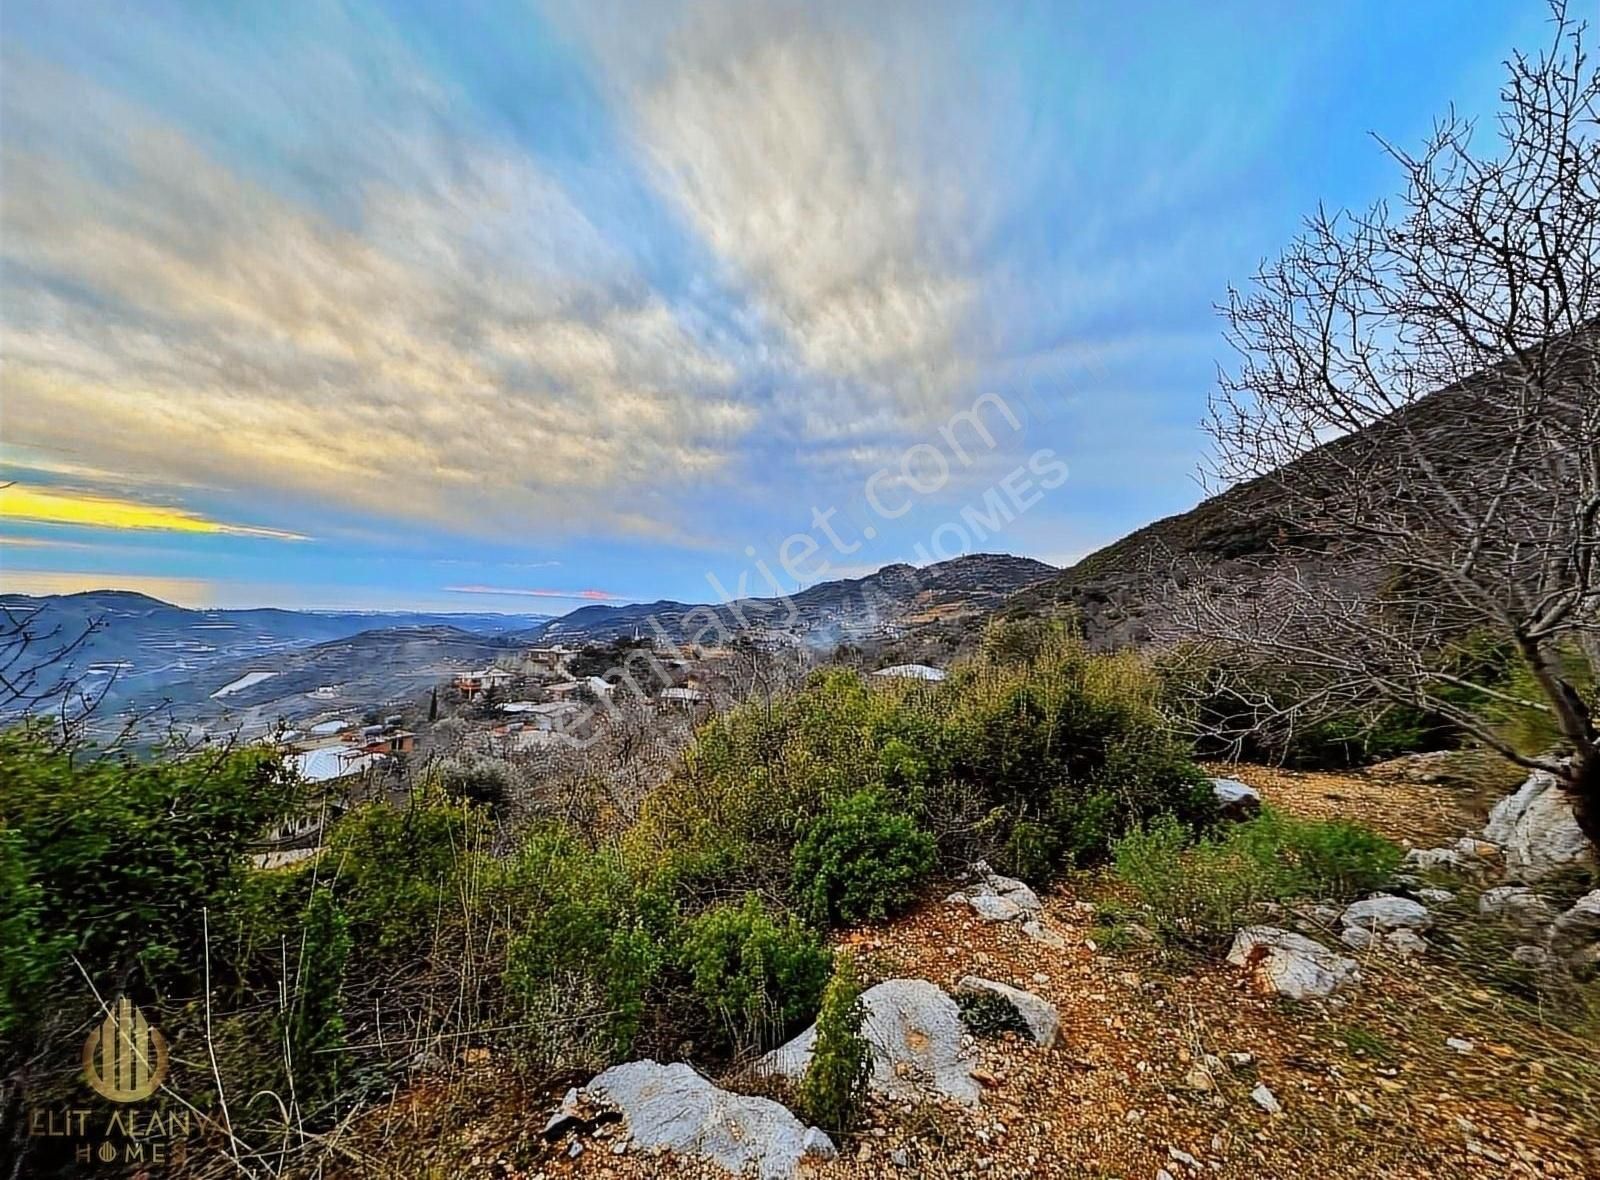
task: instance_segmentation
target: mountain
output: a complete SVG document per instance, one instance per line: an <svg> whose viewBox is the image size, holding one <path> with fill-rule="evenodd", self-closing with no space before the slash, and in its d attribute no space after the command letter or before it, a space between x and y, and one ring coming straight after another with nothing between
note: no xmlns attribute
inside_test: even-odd
<svg viewBox="0 0 1600 1180"><path fill-rule="evenodd" d="M282 658L305 648L378 630L438 629L482 636L503 635L541 623L549 616L359 611L301 611L273 608L234 610L189 609L129 591L101 590L65 595L35 596L0 593L0 607L19 619L26 617L42 653L77 641L63 662L62 672L80 681L83 689L97 695L104 688L103 711L113 711L167 694L210 696L248 671L277 669Z"/></svg>
<svg viewBox="0 0 1600 1180"><path fill-rule="evenodd" d="M711 643L744 631L776 641L819 647L895 636L917 626L979 616L1003 604L1015 592L1059 572L1053 567L1033 559L1001 554L975 554L919 568L902 563L891 564L863 577L822 582L785 597L748 597L721 604L690 604L669 600L623 606L593 605L532 628L523 638L536 642L578 645L640 635L665 635L674 642L697 641Z"/></svg>

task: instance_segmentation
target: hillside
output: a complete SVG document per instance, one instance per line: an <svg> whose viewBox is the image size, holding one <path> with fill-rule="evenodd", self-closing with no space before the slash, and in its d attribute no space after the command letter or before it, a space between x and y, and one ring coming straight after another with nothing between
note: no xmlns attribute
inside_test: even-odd
<svg viewBox="0 0 1600 1180"><path fill-rule="evenodd" d="M676 642L719 629L729 635L749 629L820 649L843 642L885 637L922 624L972 617L991 612L1017 591L1056 574L1055 568L1033 559L1001 554L974 554L919 568L902 563L891 564L863 577L822 582L787 597L750 597L723 604L690 604L669 600L618 607L599 605L586 607L529 631L526 638L572 645L640 634L663 633Z"/></svg>

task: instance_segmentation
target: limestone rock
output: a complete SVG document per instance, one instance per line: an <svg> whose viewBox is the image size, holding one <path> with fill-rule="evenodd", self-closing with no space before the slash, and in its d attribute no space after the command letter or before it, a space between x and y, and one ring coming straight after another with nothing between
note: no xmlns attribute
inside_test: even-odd
<svg viewBox="0 0 1600 1180"><path fill-rule="evenodd" d="M1600 888L1582 897L1568 910L1556 918L1550 931L1550 951L1556 956L1566 961L1582 975L1587 975L1591 966L1600 958Z"/></svg>
<svg viewBox="0 0 1600 1180"><path fill-rule="evenodd" d="M1557 917L1556 911L1547 899L1526 886L1501 886L1486 890L1479 896L1479 912L1482 916L1495 918L1519 929L1537 932L1549 927Z"/></svg>
<svg viewBox="0 0 1600 1180"><path fill-rule="evenodd" d="M607 1068L580 1090L570 1091L546 1134L559 1130L563 1122L579 1122L586 1107L620 1113L633 1146L646 1151L665 1151L704 1158L737 1176L752 1167L763 1180L787 1180L797 1175L802 1162L832 1159L837 1154L831 1140L817 1128L808 1128L784 1107L769 1099L740 1095L721 1090L684 1063L662 1065L648 1059Z"/></svg>
<svg viewBox="0 0 1600 1180"><path fill-rule="evenodd" d="M1416 901L1389 894L1378 894L1349 905L1341 916L1341 924L1381 932L1402 929L1426 929L1433 921L1427 908Z"/></svg>
<svg viewBox="0 0 1600 1180"><path fill-rule="evenodd" d="M1269 1114L1276 1114L1281 1113L1282 1107L1271 1090L1262 1082L1251 1091L1251 1097L1258 1107Z"/></svg>
<svg viewBox="0 0 1600 1180"><path fill-rule="evenodd" d="M935 984L919 979L888 980L865 991L861 998L866 1012L863 1033L873 1052L869 1088L897 1099L920 1100L939 1096L970 1105L978 1102L979 1086L969 1072L974 1061L972 1051L963 1048L964 1027L955 1001ZM794 1080L802 1077L812 1055L816 1032L815 1025L759 1060L757 1069Z"/></svg>
<svg viewBox="0 0 1600 1180"><path fill-rule="evenodd" d="M1209 781L1218 806L1218 813L1221 819L1238 821L1248 819L1260 812L1262 805L1260 793L1244 783L1234 779L1214 778Z"/></svg>
<svg viewBox="0 0 1600 1180"><path fill-rule="evenodd" d="M1054 1004L1032 993L995 981L970 975L961 979L957 986L957 993L998 996L1010 1004L1027 1028L1032 1039L1041 1046L1052 1047L1059 1036L1059 1014Z"/></svg>
<svg viewBox="0 0 1600 1180"><path fill-rule="evenodd" d="M1576 822L1570 800L1554 775L1543 771L1533 772L1516 793L1504 798L1492 808L1483 838L1504 847L1508 877L1526 882L1538 881L1567 866L1595 864L1594 849Z"/></svg>
<svg viewBox="0 0 1600 1180"><path fill-rule="evenodd" d="M1340 987L1359 979L1358 965L1355 961L1297 933L1267 926L1242 928L1236 935L1228 957L1230 963L1245 968L1253 984L1260 990L1297 999L1326 997Z"/></svg>
<svg viewBox="0 0 1600 1180"><path fill-rule="evenodd" d="M969 905L984 921L1030 920L1036 918L1042 910L1042 903L1034 891L1022 881L994 873L985 861L978 861L974 867L975 882L965 888L949 895L946 902Z"/></svg>

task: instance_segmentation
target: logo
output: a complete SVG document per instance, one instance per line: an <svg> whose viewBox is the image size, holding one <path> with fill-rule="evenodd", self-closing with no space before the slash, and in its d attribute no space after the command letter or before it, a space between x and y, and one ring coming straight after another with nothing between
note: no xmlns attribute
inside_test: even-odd
<svg viewBox="0 0 1600 1180"><path fill-rule="evenodd" d="M158 1030L150 1026L144 1014L125 996L121 996L100 1025L90 1033L84 1045L82 1057L86 1081L97 1093L114 1102L128 1103L140 1101L152 1095L161 1084L168 1070L167 1042Z"/></svg>

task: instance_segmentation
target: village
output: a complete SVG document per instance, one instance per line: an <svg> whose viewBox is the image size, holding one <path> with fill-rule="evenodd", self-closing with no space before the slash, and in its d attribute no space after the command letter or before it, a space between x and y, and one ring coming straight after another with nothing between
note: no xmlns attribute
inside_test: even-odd
<svg viewBox="0 0 1600 1180"><path fill-rule="evenodd" d="M637 636L579 648L560 644L530 646L495 663L455 673L422 698L327 710L292 728L278 728L265 741L285 754L285 764L307 789L299 814L283 819L265 833L252 857L257 868L281 868L318 855L326 827L352 804L382 797L401 802L437 765L463 761L499 761L537 779L565 754L579 754L620 729L644 730L674 749L712 712L753 694L792 684L818 664L816 657L795 646L748 637L730 646L658 649L650 639ZM946 677L941 668L906 662L873 670L873 679L936 682ZM306 696L332 705L346 699L341 685L321 685Z"/></svg>

